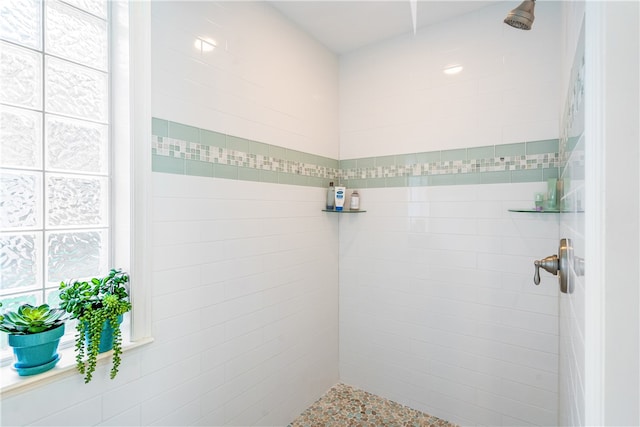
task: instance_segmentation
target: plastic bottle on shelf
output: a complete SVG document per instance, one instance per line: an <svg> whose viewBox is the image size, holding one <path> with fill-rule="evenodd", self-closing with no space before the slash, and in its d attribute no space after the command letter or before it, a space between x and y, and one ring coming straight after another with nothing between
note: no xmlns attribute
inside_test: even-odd
<svg viewBox="0 0 640 427"><path fill-rule="evenodd" d="M326 209L329 210L333 210L335 206L335 190L334 183L330 181L326 197Z"/></svg>
<svg viewBox="0 0 640 427"><path fill-rule="evenodd" d="M359 194L357 190L354 190L351 195L350 204L350 210L359 210L360 206L360 198Z"/></svg>
<svg viewBox="0 0 640 427"><path fill-rule="evenodd" d="M346 187L342 186L337 186L335 189L335 210L338 211L343 211L344 206L345 202L346 191Z"/></svg>

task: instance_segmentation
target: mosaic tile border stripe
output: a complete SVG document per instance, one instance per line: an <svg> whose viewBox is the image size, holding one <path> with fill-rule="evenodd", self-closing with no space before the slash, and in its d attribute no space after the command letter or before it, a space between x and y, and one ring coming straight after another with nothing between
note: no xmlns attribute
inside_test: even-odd
<svg viewBox="0 0 640 427"><path fill-rule="evenodd" d="M489 146L344 160L337 160L181 124L153 117L152 128L152 170L157 172L319 187L326 187L330 181L340 182L352 188L368 188L502 183L519 182L543 182L550 178L558 178L559 156L558 152L559 144L558 139Z"/></svg>

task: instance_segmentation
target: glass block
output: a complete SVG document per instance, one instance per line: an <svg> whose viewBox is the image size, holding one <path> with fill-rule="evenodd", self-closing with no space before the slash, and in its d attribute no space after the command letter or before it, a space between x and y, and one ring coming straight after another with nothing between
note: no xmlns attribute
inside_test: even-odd
<svg viewBox="0 0 640 427"><path fill-rule="evenodd" d="M99 17L106 19L107 15L107 1L103 0L64 0L65 2Z"/></svg>
<svg viewBox="0 0 640 427"><path fill-rule="evenodd" d="M41 249L42 247L41 232L35 233L4 233L0 234L0 293L8 290L13 292L21 289L28 290L39 286L41 277L40 266L42 262L42 256Z"/></svg>
<svg viewBox="0 0 640 427"><path fill-rule="evenodd" d="M108 33L106 21L88 14L58 1L46 1L45 35L45 52L82 64L105 71L107 70L108 46L107 39Z"/></svg>
<svg viewBox="0 0 640 427"><path fill-rule="evenodd" d="M7 170L3 170L0 174L0 229L4 230L17 229L28 229L41 228L42 183L41 172L24 172Z"/></svg>
<svg viewBox="0 0 640 427"><path fill-rule="evenodd" d="M108 171L108 126L56 116L45 115L46 169L51 170L87 172L106 175Z"/></svg>
<svg viewBox="0 0 640 427"><path fill-rule="evenodd" d="M52 307L57 307L59 306L61 301L59 297L60 292L59 288L59 284L58 282L55 286L47 291L45 297L45 303Z"/></svg>
<svg viewBox="0 0 640 427"><path fill-rule="evenodd" d="M108 261L108 233L104 230L82 230L70 232L49 232L46 237L47 259L47 284L52 286L59 282L74 279L86 279L104 274L108 269L107 265Z"/></svg>
<svg viewBox="0 0 640 427"><path fill-rule="evenodd" d="M17 106L37 109L41 109L42 105L42 55L36 52L7 43L0 42L0 102Z"/></svg>
<svg viewBox="0 0 640 427"><path fill-rule="evenodd" d="M28 292L4 297L0 297L0 301L2 304L2 311L16 311L20 305L25 304L30 304L36 306L42 304L42 292Z"/></svg>
<svg viewBox="0 0 640 427"><path fill-rule="evenodd" d="M108 221L108 181L106 177L82 177L71 175L47 174L46 179L46 201L47 227L90 226L106 226Z"/></svg>
<svg viewBox="0 0 640 427"><path fill-rule="evenodd" d="M0 38L39 50L41 49L41 8L42 4L41 0L3 0L0 3Z"/></svg>
<svg viewBox="0 0 640 427"><path fill-rule="evenodd" d="M42 165L42 114L34 111L0 105L0 166L9 167L40 169Z"/></svg>
<svg viewBox="0 0 640 427"><path fill-rule="evenodd" d="M47 56L45 62L45 105L48 112L106 123L108 116L107 112L108 94L108 81L106 73L94 70L56 58Z"/></svg>

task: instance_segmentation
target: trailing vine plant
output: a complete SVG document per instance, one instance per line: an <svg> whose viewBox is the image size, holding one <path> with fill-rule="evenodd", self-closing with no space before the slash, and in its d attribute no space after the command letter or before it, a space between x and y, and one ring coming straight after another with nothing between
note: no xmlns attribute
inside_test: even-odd
<svg viewBox="0 0 640 427"><path fill-rule="evenodd" d="M106 322L113 328L113 362L109 378L113 379L117 374L121 363L122 343L122 337L119 322L119 317L132 309L129 301L127 285L129 278L128 274L119 269L112 269L107 276L100 278L93 278L89 281L73 281L60 283L60 292L61 308L71 314L71 318L77 320L75 340L76 362L78 371L85 376L85 383L90 382L96 367L103 328Z"/></svg>

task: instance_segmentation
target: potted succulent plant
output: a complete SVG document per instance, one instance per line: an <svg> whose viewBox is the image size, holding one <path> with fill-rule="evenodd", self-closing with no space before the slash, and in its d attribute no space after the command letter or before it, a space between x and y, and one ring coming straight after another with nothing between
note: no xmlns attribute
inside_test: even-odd
<svg viewBox="0 0 640 427"><path fill-rule="evenodd" d="M16 360L14 366L19 375L26 376L41 373L53 368L59 360L57 350L60 339L64 334L64 322L68 315L63 309L51 308L46 304L35 307L28 304L23 304L15 311L9 311L0 316L0 331L8 333L8 343L13 349Z"/></svg>
<svg viewBox="0 0 640 427"><path fill-rule="evenodd" d="M61 308L70 313L72 319L78 319L75 341L77 369L80 373L85 375L85 383L91 381L96 365L98 354L113 349L113 362L110 374L111 379L116 377L121 362L122 342L120 327L123 314L131 310L127 285L129 281L129 275L119 269L112 269L107 276L99 278L93 278L89 281L73 281L60 283L60 292Z"/></svg>

